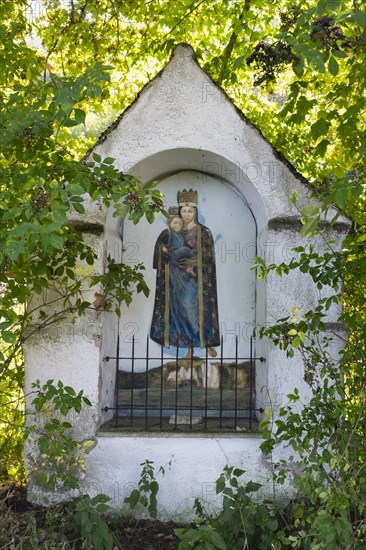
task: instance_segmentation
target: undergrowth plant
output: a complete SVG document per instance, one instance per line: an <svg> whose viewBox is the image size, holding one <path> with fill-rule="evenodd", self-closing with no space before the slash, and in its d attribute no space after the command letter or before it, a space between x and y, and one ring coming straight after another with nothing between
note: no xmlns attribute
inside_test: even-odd
<svg viewBox="0 0 366 550"><path fill-rule="evenodd" d="M70 489L79 492L80 475L85 469L85 458L89 448L93 444L92 440L79 440L73 430L73 424L66 419L72 410L79 415L83 408L92 405L81 389L77 394L71 386L65 386L60 380L56 383L51 379L42 385L38 380L31 386L36 395L32 402L37 415L37 423L25 425L25 437L30 438L38 451L32 450L27 457L28 472L39 488L53 491L57 490L59 494ZM64 548L77 548L108 550L113 548L113 537L103 515L111 509L108 505L109 497L103 494L92 497L82 494L75 499L52 508L41 531L35 524L29 536L29 544L36 549L41 542L47 548L57 548L62 537ZM46 533L46 540L42 540L42 532Z"/></svg>
<svg viewBox="0 0 366 550"><path fill-rule="evenodd" d="M108 502L110 498L105 495L98 495L92 498L86 495L82 495L76 498L44 508L33 509L20 514L12 509L11 502L14 497L14 490L9 489L0 493L0 547L15 550L74 550L78 549L91 550L110 550L118 548L115 537L109 527L109 520L106 514L109 510Z"/></svg>
<svg viewBox="0 0 366 550"><path fill-rule="evenodd" d="M32 402L36 413L37 423L28 423L24 430L26 438L32 440L36 445L38 452L29 452L27 456L27 462L30 474L39 486L54 490L71 489L78 489L81 472L85 470L85 455L92 442L89 440L81 441L75 436L72 423L67 420L68 415L73 411L79 414L84 406L90 406L91 402L83 394L83 389L76 393L72 387L66 386L60 380L56 383L51 379L42 385L37 381L31 385L37 395Z"/></svg>
<svg viewBox="0 0 366 550"><path fill-rule="evenodd" d="M110 510L107 503L110 499L106 495L100 494L91 499L88 495L81 496L76 503L74 512L70 518L70 524L74 531L76 536L80 538L83 542L83 548L87 549L110 550L113 548L113 536L106 523L101 516Z"/></svg>
<svg viewBox="0 0 366 550"><path fill-rule="evenodd" d="M140 477L137 488L132 490L132 491L128 496L124 498L124 503L128 505L131 513L143 509L147 511L150 517L155 518L157 517L157 497L159 489L159 484L156 477L154 462L147 459L140 464L142 468ZM165 468L161 465L158 470L158 474L165 475Z"/></svg>
<svg viewBox="0 0 366 550"><path fill-rule="evenodd" d="M365 351L364 314L357 304L350 302L350 297L365 289L363 241L351 234L344 241L340 251L331 247L321 255L316 253L313 246L295 248L298 257L287 264L265 266L263 260L257 259L261 277L273 271L279 276L284 276L296 269L310 276L319 291L327 289L315 308L306 312L294 311L291 316L280 319L272 326L260 328L260 335L268 337L289 357L301 357L304 367L304 377L311 390L310 400L304 403L297 387L288 396L288 404L282 407L276 417L264 419L260 425L264 438L261 449L267 456L277 447L285 444L294 450L297 463L294 468L285 459L274 464L275 481L281 484L290 476L298 490L297 500L292 509L290 544L293 548L319 550L330 548L349 549L362 549L366 540L366 475L365 460L366 452ZM326 320L327 311L334 305L341 302L341 284L345 285L345 307L337 325L328 327ZM332 339L338 339L341 350L338 359L331 356L329 347Z"/></svg>
<svg viewBox="0 0 366 550"><path fill-rule="evenodd" d="M287 540L280 526L274 504L260 498L257 494L262 485L251 481L243 482L244 470L230 466L226 466L216 482L216 494L222 496L222 506L218 513L214 516L207 515L204 511L204 506L200 501L196 501L196 510L199 514L194 527L174 529L180 539L179 550L191 550L195 549L210 550L255 550L281 549Z"/></svg>

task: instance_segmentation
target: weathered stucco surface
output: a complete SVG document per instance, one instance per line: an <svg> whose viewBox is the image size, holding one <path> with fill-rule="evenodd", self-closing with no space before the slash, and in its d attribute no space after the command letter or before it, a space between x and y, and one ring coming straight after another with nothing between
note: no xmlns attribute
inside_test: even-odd
<svg viewBox="0 0 366 550"><path fill-rule="evenodd" d="M176 48L168 65L141 93L139 97L98 143L94 150L103 157L114 157L119 169L141 177L144 182L162 179L185 170L200 172L221 181L246 201L256 221L258 254L270 262L289 261L292 247L305 243L299 237L299 212L289 199L293 190L298 191L300 208L308 202L309 189L301 178L240 113L221 90L208 78L195 61L192 49L185 44ZM248 435L205 437L114 435L98 433L96 444L87 457L87 469L82 484L84 491L108 493L117 507L139 480L140 463L146 459L154 460L157 467L173 462L161 482L160 515L164 518L188 517L196 495L215 502L214 483L226 463L243 467L248 478L264 483L263 494L272 495L270 464L260 451L261 436ZM94 405L86 415L79 420L77 430L87 436L96 435L98 427L113 414L101 412L104 406L113 407L115 365L102 359L116 344L116 320L111 313L90 313L71 330L67 323L62 326L60 335L50 342L45 335L26 348L26 390L35 379L60 378L66 384L83 389ZM275 411L286 402L286 395L298 386L305 397L308 391L303 379L303 366L300 358L290 361L266 340L256 344L256 355L266 357L266 363L258 365L256 378L257 406L272 407ZM258 281L256 291L256 324L272 324L277 317L289 314L294 306L307 311L314 303L316 293L309 278L294 273L288 278L269 277L266 282ZM98 270L103 270L103 252L121 247L112 211L105 212L98 204L92 206L82 221L104 224L104 234L95 237L94 244L101 252ZM329 313L329 322L335 321L339 312L335 309ZM321 252L324 243L320 238L315 244ZM37 500L37 487L32 487L31 496ZM338 241L340 233L335 229L331 236Z"/></svg>
<svg viewBox="0 0 366 550"><path fill-rule="evenodd" d="M253 478L253 472L256 472L255 478L267 488L261 493L267 495L271 480L270 463L264 459L259 449L260 437L251 435L244 439L228 437L172 436L161 435L156 437L142 436L118 437L106 434L98 437L98 444L88 462L88 476L83 481L83 488L92 493L107 492L111 496L113 507L123 507L123 500L137 485L141 471L141 463L148 459L154 461L156 468L156 478L159 483L158 508L160 518L165 519L186 520L194 517L193 508L195 497L202 499L206 508L213 511L215 506L219 506L220 501L215 492L215 481L227 463L247 471L242 480L248 481ZM159 466L163 466L165 471L164 476L158 473ZM108 469L99 466L109 463Z"/></svg>

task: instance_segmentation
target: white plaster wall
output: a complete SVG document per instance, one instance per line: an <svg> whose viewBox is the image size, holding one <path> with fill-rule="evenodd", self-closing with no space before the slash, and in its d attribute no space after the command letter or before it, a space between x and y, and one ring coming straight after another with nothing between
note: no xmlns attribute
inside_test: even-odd
<svg viewBox="0 0 366 550"><path fill-rule="evenodd" d="M335 294L330 287L324 286L319 290L312 280L311 276L296 269L285 275L279 276L272 272L267 278L267 301L266 324L272 324L279 318L291 314L292 308L297 307L299 311L298 318L300 319L302 314L314 308L317 304L319 299ZM311 239L300 237L297 225L291 227L279 227L275 230L269 230L267 246L263 256L267 264L274 263L278 265L282 263L289 263L292 259L297 260L300 255L292 250L297 246L302 246L306 248L311 243L314 247L314 252L319 254L323 253L327 243L335 239L339 245L343 235L330 230ZM324 321L335 321L341 314L342 310L341 303L330 308Z"/></svg>
<svg viewBox="0 0 366 550"><path fill-rule="evenodd" d="M220 505L220 498L215 493L215 484L225 465L233 465L246 471L243 477L243 483L251 480L260 482L263 486L259 493L260 498L283 498L291 492L290 486L283 487L279 494L274 496L270 460L263 457L259 447L262 438L256 434L242 437L215 437L171 435L133 435L126 437L109 434L98 434L97 445L87 458L87 474L82 483L83 489L92 495L102 492L110 496L113 508L123 508L123 500L137 486L141 472L141 463L147 459L153 461L157 473L156 478L160 486L158 497L158 514L160 519L180 521L188 521L194 519L193 506L196 497L203 500L207 511L214 512ZM164 466L165 476L158 475L159 466Z"/></svg>
<svg viewBox="0 0 366 550"><path fill-rule="evenodd" d="M103 328L102 323L102 314L91 305L82 317L66 313L56 322L41 330L33 332L38 322L36 313L29 328L33 335L27 340L23 347L25 359L25 387L27 412L31 413L33 409L31 402L34 397L32 390L32 385L38 378L42 384L52 379L56 385L60 379L65 385L73 387L76 392L82 390L92 403L92 407L85 407L80 415L72 413L68 417L73 421L76 436L83 438L93 436L99 424L101 414L99 401L100 397L101 372L100 367ZM104 235L84 234L82 238L98 253L98 259L92 269L85 262L81 262L76 271L77 276L85 280L82 286L83 298L92 304L95 299L95 293L99 288L90 286L89 275L103 272L104 265ZM59 296L58 290L62 293L62 287L45 290L40 296L34 295L28 305L29 311L43 304L49 304L43 307L50 316L64 309L63 300L56 300ZM33 423L33 416L28 414L28 422Z"/></svg>

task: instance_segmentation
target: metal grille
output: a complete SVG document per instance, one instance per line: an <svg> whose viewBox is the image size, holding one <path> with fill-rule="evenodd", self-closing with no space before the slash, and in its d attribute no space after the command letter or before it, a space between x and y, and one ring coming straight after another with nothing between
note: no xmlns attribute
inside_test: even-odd
<svg viewBox="0 0 366 550"><path fill-rule="evenodd" d="M149 337L146 341L146 350L144 356L136 355L134 336L131 345L131 353L128 357L120 355L120 340L118 336L115 356L105 356L105 361L116 360L116 372L114 417L113 422L109 423L110 427L126 430L161 431L251 431L256 428L256 411L263 412L262 408L255 408L255 365L264 363L265 358L253 356L253 339L250 340L250 357L240 357L238 353L238 337L235 342L235 352L233 357L225 357L224 343L221 339L221 355L213 358L208 354L210 350L206 348L204 357L195 357L191 348L189 357L179 357L180 349L176 348L175 358L165 356L162 345L159 357L151 357L149 351ZM158 367L150 368L156 362L160 363ZM141 361L145 367L141 370ZM112 410L108 406L105 411ZM137 362L140 366L136 369Z"/></svg>

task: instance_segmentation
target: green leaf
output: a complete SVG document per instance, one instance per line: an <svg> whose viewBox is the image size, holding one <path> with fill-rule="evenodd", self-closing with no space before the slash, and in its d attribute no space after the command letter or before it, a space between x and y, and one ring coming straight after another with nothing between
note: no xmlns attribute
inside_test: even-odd
<svg viewBox="0 0 366 550"><path fill-rule="evenodd" d="M73 202L73 209L74 207L75 211L81 214L83 214L85 213L85 209L83 205L80 203Z"/></svg>
<svg viewBox="0 0 366 550"><path fill-rule="evenodd" d="M318 4L317 12L321 15L327 10L337 11L341 4L341 0L320 0Z"/></svg>
<svg viewBox="0 0 366 550"><path fill-rule="evenodd" d="M76 120L70 118L66 118L65 120L64 118L63 125L64 127L69 128L74 127L78 125L78 121L77 123Z"/></svg>
<svg viewBox="0 0 366 550"><path fill-rule="evenodd" d="M329 59L328 66L329 72L334 76L336 76L338 74L339 70L339 66L336 60L331 56Z"/></svg>
<svg viewBox="0 0 366 550"><path fill-rule="evenodd" d="M303 75L304 69L304 59L301 57L299 57L295 63L294 61L293 68L293 69L295 73L298 77L301 77Z"/></svg>
<svg viewBox="0 0 366 550"><path fill-rule="evenodd" d="M301 230L300 234L302 237L309 236L313 235L317 230L317 227L320 220L319 216L312 218L309 220L304 219L300 220L305 224Z"/></svg>
<svg viewBox="0 0 366 550"><path fill-rule="evenodd" d="M70 202L74 203L77 202L75 203L80 203L84 202L84 198L81 196L76 196L74 195L70 197Z"/></svg>
<svg viewBox="0 0 366 550"><path fill-rule="evenodd" d="M224 540L219 533L215 530L213 531L212 532L212 542L214 543L215 547L219 549L220 550L227 550L227 548L226 544Z"/></svg>
<svg viewBox="0 0 366 550"><path fill-rule="evenodd" d="M245 58L245 56L238 56L240 57L236 58L233 64L233 71L242 65Z"/></svg>
<svg viewBox="0 0 366 550"><path fill-rule="evenodd" d="M336 194L336 198L338 206L343 209L344 208L345 208L348 198L349 194L349 188L345 186L339 189Z"/></svg>
<svg viewBox="0 0 366 550"><path fill-rule="evenodd" d="M64 241L62 237L53 233L52 233L47 236L48 237L48 241L49 243L53 248L61 250L64 246Z"/></svg>
<svg viewBox="0 0 366 550"><path fill-rule="evenodd" d="M309 59L309 64L313 66L321 73L325 73L325 65L324 60L320 56L318 52L316 56Z"/></svg>
<svg viewBox="0 0 366 550"><path fill-rule="evenodd" d="M290 196L290 201L294 204L296 204L298 199L298 192L297 190L293 190Z"/></svg>
<svg viewBox="0 0 366 550"><path fill-rule="evenodd" d="M74 196L83 195L85 192L84 188L79 184L77 183L72 183L67 186L67 190L69 194L69 195Z"/></svg>
<svg viewBox="0 0 366 550"><path fill-rule="evenodd" d="M346 21L351 21L357 24L358 26L363 28L366 24L366 16L364 12L357 8L354 8L353 10L345 14L343 17Z"/></svg>
<svg viewBox="0 0 366 550"><path fill-rule="evenodd" d="M329 126L330 126L329 122L324 119L325 118L319 118L311 127L311 134L314 139L318 139L320 136L325 135L328 133Z"/></svg>
<svg viewBox="0 0 366 550"><path fill-rule="evenodd" d="M125 501L128 502L128 503L132 509L136 507L137 503L139 502L140 496L140 492L136 489L134 489L129 496Z"/></svg>
<svg viewBox="0 0 366 550"><path fill-rule="evenodd" d="M317 156L323 157L326 153L327 149L330 144L330 141L327 139L322 139L317 145L314 151L314 154Z"/></svg>
<svg viewBox="0 0 366 550"><path fill-rule="evenodd" d="M81 109L74 108L74 117L77 124L85 124L85 120L86 116L85 112Z"/></svg>
<svg viewBox="0 0 366 550"><path fill-rule="evenodd" d="M4 342L7 343L12 344L16 343L16 342L18 338L17 334L9 331L2 331L1 334L1 336Z"/></svg>
<svg viewBox="0 0 366 550"><path fill-rule="evenodd" d="M292 346L296 349L298 349L300 347L301 343L301 339L297 336L293 339L292 344Z"/></svg>
<svg viewBox="0 0 366 550"><path fill-rule="evenodd" d="M92 157L95 162L100 163L101 161L102 160L100 155L95 152L93 152Z"/></svg>
<svg viewBox="0 0 366 550"><path fill-rule="evenodd" d="M146 218L149 223L153 223L155 216L153 211L151 210L147 210L146 214Z"/></svg>
<svg viewBox="0 0 366 550"><path fill-rule="evenodd" d="M72 428L72 424L68 422L64 422L61 424L62 428L67 429L68 429Z"/></svg>
<svg viewBox="0 0 366 550"><path fill-rule="evenodd" d="M249 481L246 486L246 491L249 492L257 492L262 486L262 484L251 481Z"/></svg>
<svg viewBox="0 0 366 550"><path fill-rule="evenodd" d="M85 510L81 510L81 511L78 515L78 520L79 520L81 525L86 525L89 521L90 523L90 517L87 511Z"/></svg>
<svg viewBox="0 0 366 550"><path fill-rule="evenodd" d="M309 204L304 207L301 212L302 212L303 216L304 216L308 217L317 215L319 212L319 207Z"/></svg>
<svg viewBox="0 0 366 550"><path fill-rule="evenodd" d="M332 54L334 57L343 58L343 59L348 58L348 54L344 51L339 49L334 49L332 52Z"/></svg>
<svg viewBox="0 0 366 550"><path fill-rule="evenodd" d="M224 479L223 476L219 476L221 477L216 481L216 493L218 494L222 492L225 488L226 484Z"/></svg>

